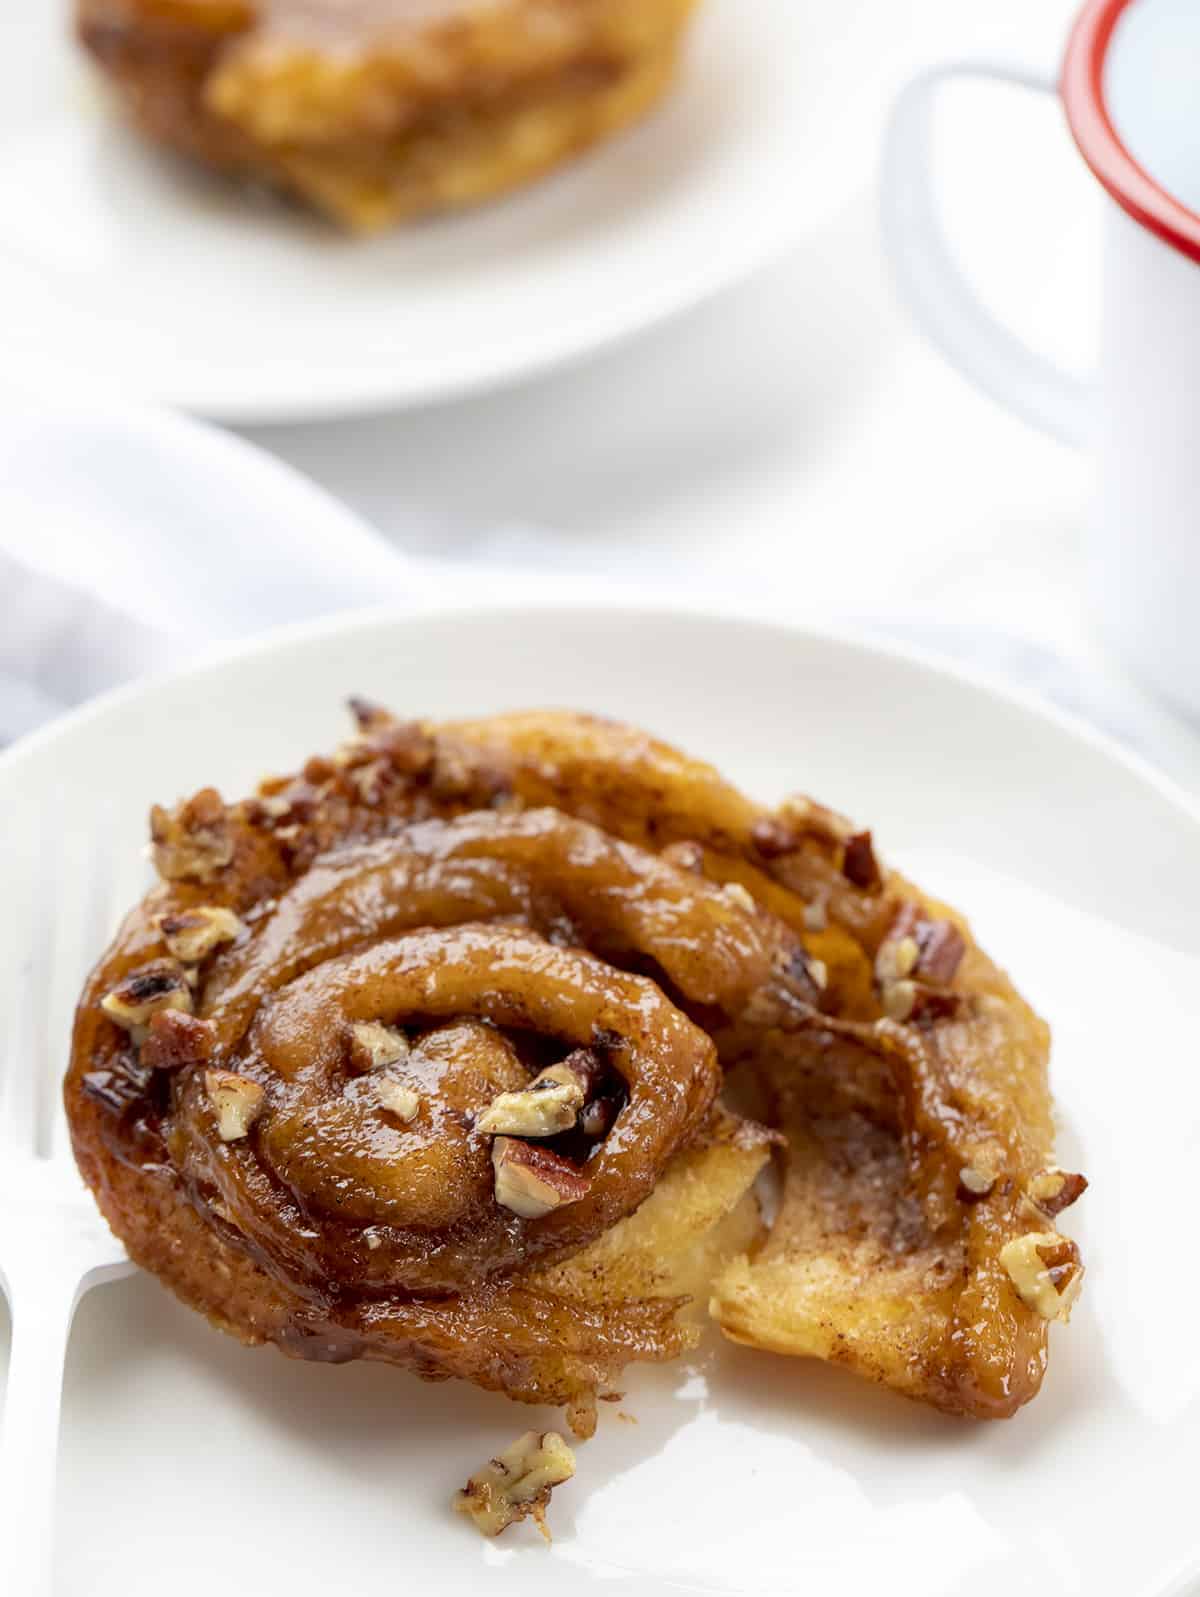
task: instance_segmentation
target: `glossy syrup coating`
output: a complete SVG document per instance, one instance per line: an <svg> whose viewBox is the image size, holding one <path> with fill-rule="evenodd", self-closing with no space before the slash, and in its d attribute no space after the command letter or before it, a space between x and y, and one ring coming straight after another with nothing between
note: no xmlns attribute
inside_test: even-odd
<svg viewBox="0 0 1200 1597"><path fill-rule="evenodd" d="M248 1043L252 1072L268 1080L268 1105L256 1142L219 1149L197 1075L183 1104L183 1119L195 1140L171 1148L187 1181L213 1179L232 1217L270 1253L279 1232L279 1262L292 1270L300 1264L315 1281L419 1292L458 1290L546 1255L576 1250L629 1213L650 1192L668 1159L702 1124L719 1082L714 1046L648 981L512 928L466 926L411 934L312 969L262 1006ZM488 1144L469 1132L469 1123L519 1072L478 1067L481 1054L501 1052L509 1028L556 1040L564 1052L601 1040L607 1064L623 1083L626 1102L584 1171L591 1185L586 1196L538 1219L523 1219L500 1206L493 1195ZM426 1024L479 1017L502 1033L493 1045L476 1031L467 1056L438 1076L428 1070L429 1044L409 1054L407 1073L422 1104L412 1128L381 1125L388 1115L344 1078L342 1040L347 1022L373 1020ZM298 1208L318 1222L302 1241L291 1217ZM481 1089L465 1107L464 1073ZM370 1226L374 1250L364 1251L362 1225Z"/></svg>
<svg viewBox="0 0 1200 1597"><path fill-rule="evenodd" d="M249 936L210 965L198 1010L213 1027L214 1061L266 1083L269 1109L257 1142L210 1159L212 1118L197 1073L184 1103L192 1139L178 1126L171 1153L195 1190L218 1188L220 1204L266 1252L297 1268L300 1254L289 1218L294 1203L323 1220L305 1246L305 1267L324 1279L410 1290L451 1290L544 1254L582 1246L634 1208L710 1105L718 1080L714 1046L649 980L623 972L619 964L651 965L685 1002L735 1018L753 1002L801 1006L815 996L802 946L788 929L729 898L722 889L555 810L487 811L412 825L389 837L322 855L271 907ZM499 1092L526 1078L504 1036L505 1028L555 1039L563 1050L602 1042L605 1061L626 1095L621 1115L585 1172L592 1185L586 1198L532 1223L504 1213L493 1201L488 1141L464 1125ZM371 1097L372 1082L347 1080L345 1036L355 1020L420 1026L467 1016L487 1023L468 1034L473 1063L430 1077L431 1041L424 1039L392 1073L414 1090L422 1106L413 1125L395 1126ZM618 967L561 946L564 942L602 950ZM538 937L493 923L516 920L539 930ZM355 1227L370 1225L369 1247ZM260 1160L273 1180L256 1179Z"/></svg>

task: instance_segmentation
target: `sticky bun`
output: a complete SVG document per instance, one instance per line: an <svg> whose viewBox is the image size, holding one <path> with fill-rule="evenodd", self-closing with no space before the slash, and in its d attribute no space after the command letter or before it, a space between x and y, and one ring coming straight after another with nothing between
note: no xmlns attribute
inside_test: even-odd
<svg viewBox="0 0 1200 1597"><path fill-rule="evenodd" d="M75 0L79 40L119 92L135 124L149 137L220 171L272 184L350 229L375 229L424 212L476 203L528 182L645 115L672 81L682 37L696 0Z"/></svg>
<svg viewBox="0 0 1200 1597"><path fill-rule="evenodd" d="M88 982L78 1012L65 1099L80 1170L133 1258L235 1336L314 1360L383 1359L434 1379L458 1376L524 1401L564 1405L579 1436L627 1362L674 1358L693 1343L705 1308L733 1340L772 1351L823 1357L954 1413L1008 1415L1039 1389L1049 1321L1066 1318L1083 1277L1079 1254L1054 1223L1086 1183L1053 1165L1046 1029L952 913L880 866L869 834L808 799L762 809L701 764L631 728L590 716L550 711L439 725L402 721L356 700L357 736L231 806L209 788L150 819L158 884L129 916ZM768 1231L752 1187L774 1155L779 1199ZM724 1086L764 1122L734 1112L719 1096Z"/></svg>

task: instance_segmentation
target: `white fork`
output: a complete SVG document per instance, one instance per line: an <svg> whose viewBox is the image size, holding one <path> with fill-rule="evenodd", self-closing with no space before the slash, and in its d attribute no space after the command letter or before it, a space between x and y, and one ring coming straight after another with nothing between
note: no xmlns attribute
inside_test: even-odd
<svg viewBox="0 0 1200 1597"><path fill-rule="evenodd" d="M0 1282L8 1300L12 1325L11 1351L0 1432L0 1544L0 1590L18 1597L51 1597L55 1488L63 1375L72 1318L79 1300L92 1286L128 1273L133 1268L101 1219L73 1164L60 1107L61 1078L65 1068L71 997L111 928L113 852L106 839L67 835L56 823L58 805L39 806L36 821L23 826L4 816L2 883L10 928L23 928L32 935L0 948L0 1015L8 1018L8 1036L0 1039Z"/></svg>

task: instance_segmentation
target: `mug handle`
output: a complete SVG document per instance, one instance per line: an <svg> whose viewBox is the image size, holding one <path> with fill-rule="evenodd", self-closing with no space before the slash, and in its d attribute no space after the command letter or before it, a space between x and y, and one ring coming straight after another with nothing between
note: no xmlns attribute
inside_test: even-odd
<svg viewBox="0 0 1200 1597"><path fill-rule="evenodd" d="M1056 80L1035 70L982 59L950 62L922 72L903 88L892 110L885 137L882 168L881 215L884 245L899 292L916 322L935 347L979 387L1027 421L1071 445L1082 445L1088 431L1088 391L1086 385L1031 349L986 310L953 259L937 210L932 181L932 114L937 90L955 78L974 78L1007 83L1057 96Z"/></svg>

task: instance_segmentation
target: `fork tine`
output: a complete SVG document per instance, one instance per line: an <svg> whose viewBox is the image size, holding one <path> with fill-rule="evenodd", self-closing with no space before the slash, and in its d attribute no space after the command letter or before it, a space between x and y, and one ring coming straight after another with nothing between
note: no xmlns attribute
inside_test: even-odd
<svg viewBox="0 0 1200 1597"><path fill-rule="evenodd" d="M142 895L149 872L137 849L120 838L117 811L112 801L101 802L84 825L67 822L67 811L61 793L9 805L0 820L0 880L5 884L10 927L28 928L28 936L15 940L9 956L0 959L0 1143L44 1157L66 1156L68 1141L60 1088L67 1061L75 1002L86 975L102 952L124 907Z"/></svg>
<svg viewBox="0 0 1200 1597"><path fill-rule="evenodd" d="M10 927L16 929L10 953L1 963L4 1037L0 1046L0 1138L11 1147L27 1153L34 1149L36 1106L36 1075L33 1065L34 1036L33 1005L35 946L40 926L33 889L36 872L36 838L27 805L14 805L7 811L4 832L4 877L10 896ZM19 928L34 927L31 940L24 940Z"/></svg>
<svg viewBox="0 0 1200 1597"><path fill-rule="evenodd" d="M67 1153L68 1139L60 1086L68 1058L75 1003L84 981L111 935L115 911L114 878L116 861L114 811L111 801L104 801L92 812L87 825L60 826L61 853L59 857L60 880L78 885L78 892L58 896L61 909L47 1023L48 1050L44 1068L47 1089L43 1102L41 1149L50 1158ZM67 913L74 906L78 913Z"/></svg>
<svg viewBox="0 0 1200 1597"><path fill-rule="evenodd" d="M51 1077L55 1062L54 1013L55 978L62 965L61 945L64 930L71 920L72 900L62 891L71 881L62 852L61 795L55 790L39 805L31 826L29 855L32 865L29 887L31 906L30 925L34 927L30 976L24 1002L29 1019L28 1056L18 1062L31 1076L32 1138L35 1153L44 1155L48 1140L48 1115L53 1089Z"/></svg>

